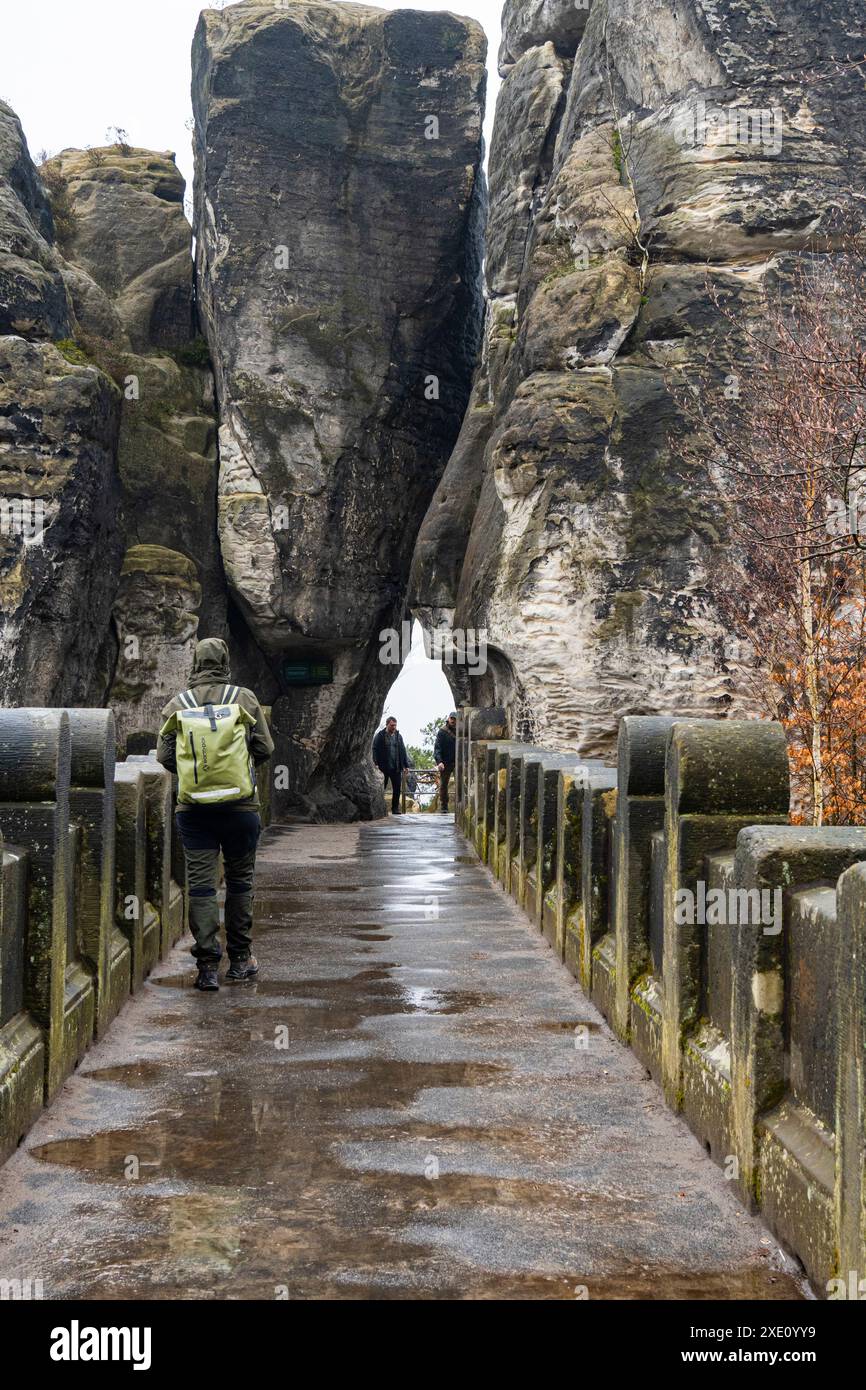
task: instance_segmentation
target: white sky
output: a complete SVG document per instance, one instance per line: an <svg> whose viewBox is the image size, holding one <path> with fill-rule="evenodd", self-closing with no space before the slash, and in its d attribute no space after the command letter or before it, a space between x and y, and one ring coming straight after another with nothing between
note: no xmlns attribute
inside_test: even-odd
<svg viewBox="0 0 866 1390"><path fill-rule="evenodd" d="M428 659L425 652L421 626L417 622L413 624L411 651L387 697L380 726L386 717L395 717L407 746L421 746L421 728L435 718L445 718L455 706L454 698L440 663Z"/></svg>
<svg viewBox="0 0 866 1390"><path fill-rule="evenodd" d="M190 50L198 16L204 6L200 0L148 0L141 4L109 0L0 0L0 95L20 117L32 155L107 143L108 127L122 127L133 145L161 151L172 150L191 190L193 168L191 147ZM426 660L416 624L412 653L387 699L386 710L396 716L407 744L419 744L421 726L450 711L454 701L440 664ZM379 8L451 11L477 19L488 33L489 69L486 132L488 150L498 84L497 64L502 0L455 0L451 4L428 0L378 0Z"/></svg>
<svg viewBox="0 0 866 1390"><path fill-rule="evenodd" d="M20 116L32 155L44 149L54 154L62 148L105 144L107 127L125 128L132 144L161 151L175 150L179 167L191 186L192 176L191 136L185 125L190 118L190 48L199 13L205 7L200 0L146 0L141 5L115 0L0 0L0 95ZM502 0L455 0L451 4L428 0L378 0L379 8L453 11L476 18L488 32L490 73L487 128L488 149L498 78L496 69Z"/></svg>

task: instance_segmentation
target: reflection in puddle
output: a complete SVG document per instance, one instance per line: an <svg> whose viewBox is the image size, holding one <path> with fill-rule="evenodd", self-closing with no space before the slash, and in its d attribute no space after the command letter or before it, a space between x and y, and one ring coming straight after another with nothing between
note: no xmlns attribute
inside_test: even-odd
<svg viewBox="0 0 866 1390"><path fill-rule="evenodd" d="M88 1071L79 1070L78 1076L90 1080L121 1083L133 1089L150 1086L164 1078L167 1071L166 1063L151 1061L139 1061L123 1065L111 1066Z"/></svg>
<svg viewBox="0 0 866 1390"><path fill-rule="evenodd" d="M221 980L225 993L222 998L233 996L239 997L254 994L288 997L297 986L296 982L266 978L255 978L250 980L234 983ZM193 990L196 977L195 970L188 973L151 977L149 981L153 985L172 989Z"/></svg>
<svg viewBox="0 0 866 1390"><path fill-rule="evenodd" d="M457 1014L493 1001L495 996L465 991L443 990L428 986L400 986L402 996L412 1012L439 1014Z"/></svg>
<svg viewBox="0 0 866 1390"><path fill-rule="evenodd" d="M258 1070L256 1089L248 1089L242 1077L211 1072L187 1079L182 1073L166 1071L164 1079L174 1088L160 1112L141 1125L48 1141L28 1149L29 1157L122 1182L146 1182L167 1177L234 1189L243 1184L253 1189L278 1183L291 1189L295 1175L303 1182L326 1175L346 1177L344 1167L331 1157L331 1143L345 1131L346 1109L374 1108L386 1102L395 1115L410 1108L423 1090L492 1086L506 1071L496 1064L387 1061L368 1059L359 1063L344 1063L345 1075L332 1078L321 1063L291 1062L273 1069L268 1087L261 1084L269 1075ZM122 1080L124 1068L117 1067L111 1079Z"/></svg>
<svg viewBox="0 0 866 1390"><path fill-rule="evenodd" d="M545 1020L531 1023L530 1025L534 1030L547 1031L557 1033L562 1032L571 1033L579 1028L583 1031L590 1032L598 1031L601 1025L598 1021L592 1020L575 1019L562 1021L551 1021Z"/></svg>

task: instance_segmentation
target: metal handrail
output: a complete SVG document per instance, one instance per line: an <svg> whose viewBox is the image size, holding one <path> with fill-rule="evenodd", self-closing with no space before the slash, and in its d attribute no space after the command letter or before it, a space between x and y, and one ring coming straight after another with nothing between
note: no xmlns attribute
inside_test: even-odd
<svg viewBox="0 0 866 1390"><path fill-rule="evenodd" d="M407 795L407 781L410 774L415 777L418 783L436 788L440 786L440 774L438 769L408 769L404 768L402 772L401 785L401 810L405 814Z"/></svg>

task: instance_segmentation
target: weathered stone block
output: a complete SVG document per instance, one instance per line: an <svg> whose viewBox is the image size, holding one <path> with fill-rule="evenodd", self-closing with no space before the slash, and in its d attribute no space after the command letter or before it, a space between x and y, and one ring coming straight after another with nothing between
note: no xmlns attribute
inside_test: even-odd
<svg viewBox="0 0 866 1390"><path fill-rule="evenodd" d="M160 921L160 955L167 954L182 929L182 922L177 922L176 895L172 891L172 846L174 802L171 774L152 758L141 756L133 756L127 760L140 770L143 781L145 806L147 856L146 885L147 900L153 907Z"/></svg>
<svg viewBox="0 0 866 1390"><path fill-rule="evenodd" d="M582 986L591 996L610 1022L612 1018L615 982L615 940L610 929L611 859L612 828L617 804L617 773L612 771L591 775L585 795L582 849L582 892L583 910L580 925L582 929L577 948L578 977ZM568 945L565 962L569 963Z"/></svg>
<svg viewBox="0 0 866 1390"><path fill-rule="evenodd" d="M495 762L494 769L495 791L494 814L490 863L496 877L507 891L510 861L509 818L509 798L511 759L513 754L525 746L512 741L502 741L495 744Z"/></svg>
<svg viewBox="0 0 866 1390"><path fill-rule="evenodd" d="M546 754L539 764L537 788L537 839L533 874L534 900L534 921L536 928L544 933L551 946L556 949L557 927L557 904L556 900L558 832L559 786L560 771L564 768L572 769L576 774L579 769L579 760L572 754Z"/></svg>
<svg viewBox="0 0 866 1390"><path fill-rule="evenodd" d="M836 1059L837 1073L835 1122L836 1154L834 1205L834 1225L838 1242L838 1263L835 1275L847 1281L850 1270L858 1271L858 1278L866 1277L866 865L859 864L847 870L838 881L838 911L839 933L836 984L838 1019L836 1037Z"/></svg>
<svg viewBox="0 0 866 1390"><path fill-rule="evenodd" d="M47 1058L43 1032L24 1005L25 954L27 933L27 851L10 845L0 846L2 870L0 877L0 1164L10 1155L36 1119L42 1107Z"/></svg>
<svg viewBox="0 0 866 1390"><path fill-rule="evenodd" d="M80 831L75 913L77 938L81 957L94 979L96 993L95 1032L102 1035L130 992L130 949L115 920L115 899L116 883L114 781L115 758L115 724L110 710L69 709L71 754L70 818Z"/></svg>
<svg viewBox="0 0 866 1390"><path fill-rule="evenodd" d="M705 922L700 922L697 906L701 891L706 891L705 864L707 856L734 848L739 830L762 821L771 824L787 820L790 794L787 748L784 729L771 722L697 720L672 724L666 750L666 801L665 824L666 858L663 966L664 1013L662 1035L663 1083L668 1103L679 1109L682 1104L682 1056L686 1035L697 1026L700 1015L701 982L705 951Z"/></svg>
<svg viewBox="0 0 866 1390"><path fill-rule="evenodd" d="M66 959L64 977L64 1000L63 1021L64 1053L77 1065L92 1042L95 1030L96 992L93 973L81 958L78 933L79 907L82 894L82 881L80 860L82 835L79 826L70 823L67 829L68 848L65 905L66 927Z"/></svg>
<svg viewBox="0 0 866 1390"><path fill-rule="evenodd" d="M790 1249L794 1249L817 1288L824 1287L836 1269L837 1247L834 1237L834 1134L837 1068L837 997L838 930L835 887L807 889L790 893L785 916L785 995L784 1006L786 1049L783 1064L787 1088L781 1102L758 1119L758 1154L756 1191L764 1219Z"/></svg>
<svg viewBox="0 0 866 1390"><path fill-rule="evenodd" d="M140 765L120 763L115 770L117 902L117 919L120 930L128 940L131 951L131 989L136 991L159 957L160 943L160 927L158 915L147 900L147 838L145 784Z"/></svg>
<svg viewBox="0 0 866 1390"><path fill-rule="evenodd" d="M790 1061L786 1046L786 1015L791 993L786 988L786 973L797 969L797 961L785 962L790 945L790 906L787 902L781 930L739 922L733 928L732 1055L733 1129L739 1168L740 1189L745 1201L755 1203L759 1184L757 1148L758 1123L762 1113L788 1098ZM835 881L850 865L866 858L866 830L840 827L816 828L788 827L754 827L743 831L738 838L736 856L736 885L753 893L789 892L795 886Z"/></svg>
<svg viewBox="0 0 866 1390"><path fill-rule="evenodd" d="M28 877L24 990L24 1006L44 1031L47 1053L45 1096L50 1100L75 1063L64 1033L64 1018L70 883L69 826L70 727L67 713L42 709L0 709L0 836L27 850Z"/></svg>
<svg viewBox="0 0 866 1390"><path fill-rule="evenodd" d="M567 933L569 929L579 931L577 916L581 907L581 860L582 814L586 778L581 768L571 770L563 769L558 773L557 802L556 894L555 949L560 959L565 959Z"/></svg>
<svg viewBox="0 0 866 1390"><path fill-rule="evenodd" d="M649 973L651 966L649 923L652 836L664 825L665 750L673 720L669 718L627 717L620 722L618 745L618 793L616 818L614 823L616 878L614 895L615 915L613 924L616 942L616 999L613 1023L618 1036L627 1043L630 1035L631 991L638 978Z"/></svg>
<svg viewBox="0 0 866 1390"><path fill-rule="evenodd" d="M512 892L531 920L535 920L536 911L534 870L538 851L538 794L539 768L544 754L538 750L525 752L521 761L521 779L519 801L519 837L517 849L517 883L512 882Z"/></svg>
<svg viewBox="0 0 866 1390"><path fill-rule="evenodd" d="M685 1039L682 1066L683 1111L690 1126L715 1160L724 1163L733 1152L731 1109L731 1033L732 931L725 914L721 921L708 920L706 924L705 954L697 1026ZM734 854L708 855L705 868L708 893L723 893L727 901L736 889Z"/></svg>

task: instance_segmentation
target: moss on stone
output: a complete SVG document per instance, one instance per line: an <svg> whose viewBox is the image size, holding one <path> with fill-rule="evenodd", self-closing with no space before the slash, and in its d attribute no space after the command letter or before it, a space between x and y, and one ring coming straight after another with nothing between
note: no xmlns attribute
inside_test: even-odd
<svg viewBox="0 0 866 1390"><path fill-rule="evenodd" d="M199 334L187 344L183 345L174 351L173 355L178 364L183 366L207 369L211 368L211 358L209 346L205 338Z"/></svg>
<svg viewBox="0 0 866 1390"><path fill-rule="evenodd" d="M96 366L97 364L79 344L73 338L66 338L57 341L54 345L67 361L74 365Z"/></svg>
<svg viewBox="0 0 866 1390"><path fill-rule="evenodd" d="M159 545L138 545L130 548L124 556L121 571L122 576L137 573L167 577L175 577L193 583L197 581L197 570L194 562L187 556Z"/></svg>

